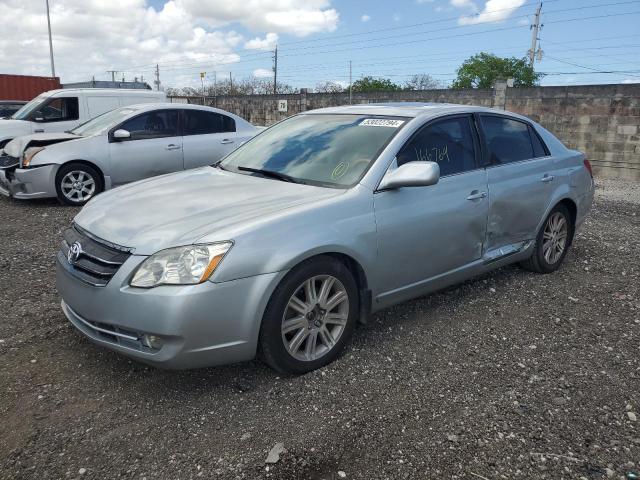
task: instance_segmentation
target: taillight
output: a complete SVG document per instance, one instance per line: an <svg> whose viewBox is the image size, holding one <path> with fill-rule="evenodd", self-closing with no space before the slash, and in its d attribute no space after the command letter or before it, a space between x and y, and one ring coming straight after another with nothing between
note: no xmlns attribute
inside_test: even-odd
<svg viewBox="0 0 640 480"><path fill-rule="evenodd" d="M584 160L584 165L585 167L588 171L591 177L592 178L593 178L593 174L592 167L588 159L586 157Z"/></svg>

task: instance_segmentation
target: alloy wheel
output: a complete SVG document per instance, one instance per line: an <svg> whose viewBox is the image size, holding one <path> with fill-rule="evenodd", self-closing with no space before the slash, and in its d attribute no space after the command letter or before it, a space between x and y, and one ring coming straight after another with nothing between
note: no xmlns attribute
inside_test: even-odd
<svg viewBox="0 0 640 480"><path fill-rule="evenodd" d="M568 235L568 225L567 220L561 212L557 212L550 216L545 226L543 234L543 254L547 263L554 264L559 261L565 251Z"/></svg>
<svg viewBox="0 0 640 480"><path fill-rule="evenodd" d="M96 190L96 183L94 178L86 172L79 170L69 171L62 179L61 184L62 193L65 197L75 203L80 203L88 201L94 194Z"/></svg>
<svg viewBox="0 0 640 480"><path fill-rule="evenodd" d="M289 299L282 318L281 333L283 342L288 353L297 360L306 361L314 361L325 355L335 347L343 333L347 324L349 312L349 298L346 288L338 279L330 275L318 275L308 279L297 288Z"/></svg>

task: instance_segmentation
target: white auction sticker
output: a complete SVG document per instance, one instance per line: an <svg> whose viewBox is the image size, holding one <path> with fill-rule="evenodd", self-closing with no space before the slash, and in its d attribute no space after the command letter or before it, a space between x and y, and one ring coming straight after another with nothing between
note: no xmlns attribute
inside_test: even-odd
<svg viewBox="0 0 640 480"><path fill-rule="evenodd" d="M397 128L403 125L404 121L402 120L387 119L373 118L365 119L358 124L361 126L373 126L386 127Z"/></svg>

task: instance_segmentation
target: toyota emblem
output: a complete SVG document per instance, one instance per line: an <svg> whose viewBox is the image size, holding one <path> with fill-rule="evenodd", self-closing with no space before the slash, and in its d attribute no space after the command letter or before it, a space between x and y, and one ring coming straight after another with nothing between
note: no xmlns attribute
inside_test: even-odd
<svg viewBox="0 0 640 480"><path fill-rule="evenodd" d="M71 246L68 251L67 255L67 259L69 263L69 264L74 265L78 260L83 251L81 244L77 241L71 245Z"/></svg>

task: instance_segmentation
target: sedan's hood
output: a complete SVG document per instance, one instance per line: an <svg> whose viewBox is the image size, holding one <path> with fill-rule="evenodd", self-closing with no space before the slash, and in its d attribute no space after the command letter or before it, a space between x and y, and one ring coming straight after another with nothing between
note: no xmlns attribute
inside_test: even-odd
<svg viewBox="0 0 640 480"><path fill-rule="evenodd" d="M6 154L15 157L20 157L27 146L42 146L55 143L59 143L63 141L71 140L80 138L79 136L68 133L52 132L54 133L43 133L27 135L16 138L7 144L4 149Z"/></svg>
<svg viewBox="0 0 640 480"><path fill-rule="evenodd" d="M232 173L209 167L196 169L146 180L115 189L100 195L88 203L75 218L75 223L95 236L118 245L135 249L135 253L147 255L169 247L194 243L205 235L228 236L239 229L249 228L252 223L266 221L272 215L280 215L284 210L340 194L342 190L330 189L290 183L254 176ZM216 238L216 240L231 240L234 238Z"/></svg>
<svg viewBox="0 0 640 480"><path fill-rule="evenodd" d="M33 126L31 122L21 120L7 119L0 122L0 140L7 138L11 138L15 137L19 135L27 135L32 133Z"/></svg>

